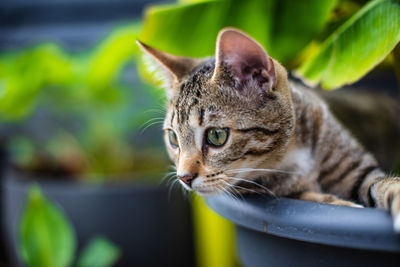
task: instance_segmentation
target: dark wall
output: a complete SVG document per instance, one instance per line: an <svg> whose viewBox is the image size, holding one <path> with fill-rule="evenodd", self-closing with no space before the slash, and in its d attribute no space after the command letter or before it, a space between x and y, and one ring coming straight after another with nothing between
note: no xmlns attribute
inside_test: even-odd
<svg viewBox="0 0 400 267"><path fill-rule="evenodd" d="M17 49L29 45L33 45L39 42L48 41L58 42L66 48L70 50L80 50L91 46L95 44L117 24L140 18L145 7L156 2L169 2L164 0L153 1L149 0L37 0L33 1L29 0L2 0L0 3L0 52Z"/></svg>

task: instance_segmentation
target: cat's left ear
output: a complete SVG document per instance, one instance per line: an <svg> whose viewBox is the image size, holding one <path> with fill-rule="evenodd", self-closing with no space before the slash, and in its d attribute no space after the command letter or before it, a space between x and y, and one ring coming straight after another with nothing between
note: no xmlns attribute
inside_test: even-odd
<svg viewBox="0 0 400 267"><path fill-rule="evenodd" d="M240 31L232 28L227 28L220 31L217 39L216 58L216 65L212 79L217 80L222 77L226 76L226 72L230 71L241 86L256 86L263 90L272 90L276 84L276 77L274 64L272 58L270 57L259 43Z"/></svg>
<svg viewBox="0 0 400 267"><path fill-rule="evenodd" d="M161 66L163 76L167 79L170 84L177 83L181 82L193 69L193 68L199 64L199 60L194 58L184 57L174 55L158 50L143 43L137 40L137 44Z"/></svg>

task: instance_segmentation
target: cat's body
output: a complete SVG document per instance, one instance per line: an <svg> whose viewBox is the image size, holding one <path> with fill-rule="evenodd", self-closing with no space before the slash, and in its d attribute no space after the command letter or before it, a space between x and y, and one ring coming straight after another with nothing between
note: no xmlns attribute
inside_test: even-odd
<svg viewBox="0 0 400 267"><path fill-rule="evenodd" d="M288 181L283 185L278 182L274 182L274 178L267 179L265 185L277 195L295 197L311 200L316 197L315 201L332 203L347 204L328 195L325 200L320 196L313 196L306 192L330 193L340 198L360 203L366 206L371 205L367 192L364 188L369 186L376 178L383 177L384 173L380 170L376 161L372 155L364 150L351 134L338 123L323 100L309 89L298 83L291 81L290 86L293 105L295 112L295 131L293 143L276 169L294 172L287 174L279 174L280 180ZM259 182L263 183L264 178L260 177ZM276 176L276 174L271 174L267 176Z"/></svg>
<svg viewBox="0 0 400 267"><path fill-rule="evenodd" d="M337 122L322 99L301 84L289 81L286 71L278 62L269 57L260 45L245 34L233 29L226 29L221 32L218 39L216 57L202 60L179 57L164 53L142 44L143 48L163 65L168 81L168 102L166 118L164 124L166 145L170 157L177 166L177 176L184 187L193 190L202 195L221 193L235 194L255 191L276 195L326 203L353 206L375 206L389 209L396 219L395 229L400 230L400 179L386 176L379 168L373 156L364 150L354 138Z"/></svg>

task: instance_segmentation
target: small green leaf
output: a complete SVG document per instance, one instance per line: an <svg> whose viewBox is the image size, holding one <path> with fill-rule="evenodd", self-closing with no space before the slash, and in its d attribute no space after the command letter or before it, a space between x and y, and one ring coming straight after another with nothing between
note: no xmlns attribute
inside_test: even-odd
<svg viewBox="0 0 400 267"><path fill-rule="evenodd" d="M353 16L329 37L322 45L319 51L313 56L302 64L297 71L298 75L303 77L306 81L312 85L321 84L322 88L331 89L336 88L356 81L361 78L369 71L382 61L392 50L400 40L400 0L376 0L369 3Z"/></svg>
<svg viewBox="0 0 400 267"><path fill-rule="evenodd" d="M97 237L89 243L80 256L79 261L78 259L77 267L106 267L111 266L116 263L121 254L120 250L116 246L106 239L101 237Z"/></svg>
<svg viewBox="0 0 400 267"><path fill-rule="evenodd" d="M43 195L38 185L30 186L27 203L22 215L20 226L20 250L22 258L27 265L33 267L65 267L70 266L74 258L76 244L76 240L74 231L63 212L47 199Z"/></svg>

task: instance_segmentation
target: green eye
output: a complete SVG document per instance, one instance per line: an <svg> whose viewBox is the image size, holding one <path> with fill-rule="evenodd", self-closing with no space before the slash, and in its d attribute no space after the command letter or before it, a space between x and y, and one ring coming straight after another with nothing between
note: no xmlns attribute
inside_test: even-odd
<svg viewBox="0 0 400 267"><path fill-rule="evenodd" d="M180 147L179 146L179 145L177 137L174 131L170 130L169 129L168 134L170 145L174 148Z"/></svg>
<svg viewBox="0 0 400 267"><path fill-rule="evenodd" d="M212 128L207 131L207 143L212 146L219 147L225 144L226 141L228 137L229 131L227 128L221 129L216 128Z"/></svg>

